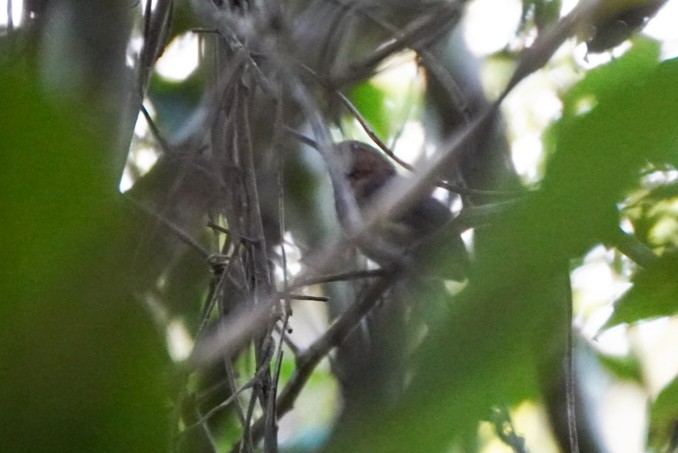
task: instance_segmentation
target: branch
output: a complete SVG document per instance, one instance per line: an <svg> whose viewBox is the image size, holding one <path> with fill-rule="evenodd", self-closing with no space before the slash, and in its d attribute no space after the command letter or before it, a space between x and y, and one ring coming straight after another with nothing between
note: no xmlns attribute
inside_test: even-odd
<svg viewBox="0 0 678 453"><path fill-rule="evenodd" d="M405 48L412 48L424 40L428 42L438 37L440 33L447 30L461 19L461 7L456 2L437 9L427 15L420 16L409 24L404 30L391 40L376 49L356 62L349 64L343 71L330 75L327 85L332 88L336 89L369 76L377 65L386 58Z"/></svg>
<svg viewBox="0 0 678 453"><path fill-rule="evenodd" d="M655 264L659 259L655 253L635 236L627 233L620 229L617 229L614 236L612 245L618 249L621 253L625 255L641 267L648 268Z"/></svg>
<svg viewBox="0 0 678 453"><path fill-rule="evenodd" d="M401 270L394 269L389 274L372 285L362 299L350 307L338 318L334 322L320 338L298 357L296 370L279 396L276 408L278 419L291 410L297 398L318 364L332 349L340 345L349 335L361 320L380 299L383 294L403 275ZM261 418L255 422L250 431L253 442L259 441L264 432L266 418ZM241 441L232 448L231 453L239 451Z"/></svg>
<svg viewBox="0 0 678 453"><path fill-rule="evenodd" d="M123 199L130 203L136 208L142 211L147 215L158 221L163 226L175 235L182 242L194 250L207 260L212 254L201 245L187 233L178 226L165 217L157 213L140 202L127 195L123 195Z"/></svg>

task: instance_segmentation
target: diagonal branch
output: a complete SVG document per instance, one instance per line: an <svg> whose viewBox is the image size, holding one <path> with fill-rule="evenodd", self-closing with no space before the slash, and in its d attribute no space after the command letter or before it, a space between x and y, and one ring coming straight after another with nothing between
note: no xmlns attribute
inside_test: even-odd
<svg viewBox="0 0 678 453"><path fill-rule="evenodd" d="M373 284L361 300L350 307L338 318L334 322L320 338L297 358L297 368L278 398L276 409L277 416L281 417L292 409L297 398L318 364L332 349L340 345L349 335L362 319L380 299L383 294L402 276L402 271L394 268L390 273ZM250 431L253 441L260 439L264 432L266 418L261 418L255 422ZM238 451L240 442L231 451L232 453Z"/></svg>

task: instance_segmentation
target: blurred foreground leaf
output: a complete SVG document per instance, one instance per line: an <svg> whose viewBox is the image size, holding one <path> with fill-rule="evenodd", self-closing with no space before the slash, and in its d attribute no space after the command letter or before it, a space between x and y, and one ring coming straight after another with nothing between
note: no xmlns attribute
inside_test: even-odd
<svg viewBox="0 0 678 453"><path fill-rule="evenodd" d="M84 127L87 113L80 108L51 105L40 93L39 85L27 74L9 75L0 71L0 141L4 149L0 155L0 204L3 208L3 219L0 225L0 248L4 251L0 274L0 373L3 382L0 388L0 444L12 451L74 451L147 452L167 449L168 413L160 374L165 354L157 334L140 306L132 299L124 284L125 258L129 253L131 233L108 176L105 144Z"/></svg>
<svg viewBox="0 0 678 453"><path fill-rule="evenodd" d="M615 305L615 311L603 328L608 328L623 323L631 323L663 316L670 316L678 313L678 281L676 277L678 273L678 256L674 255L662 256L653 267L641 271L634 279L634 286Z"/></svg>
<svg viewBox="0 0 678 453"><path fill-rule="evenodd" d="M621 380L628 380L640 384L643 382L642 367L637 357L631 354L624 356L606 355L598 351L593 350L596 357L605 370Z"/></svg>
<svg viewBox="0 0 678 453"><path fill-rule="evenodd" d="M636 95L636 88L634 84L654 69L658 61L660 53L659 45L656 41L648 39L638 39L635 45L627 52L619 58L613 60L607 64L587 71L586 77L566 92L562 97L564 119L573 118L592 109L600 102L605 102L623 93Z"/></svg>
<svg viewBox="0 0 678 453"><path fill-rule="evenodd" d="M674 452L678 446L678 379L675 379L665 387L657 397L651 407L650 414L650 424L649 445L655 448L655 451L659 451Z"/></svg>

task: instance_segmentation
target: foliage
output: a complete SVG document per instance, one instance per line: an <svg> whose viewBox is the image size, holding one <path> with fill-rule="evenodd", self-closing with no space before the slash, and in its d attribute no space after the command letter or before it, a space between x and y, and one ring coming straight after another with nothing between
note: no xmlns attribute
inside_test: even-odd
<svg viewBox="0 0 678 453"><path fill-rule="evenodd" d="M0 98L0 135L2 139L0 197L3 208L0 244L5 253L1 270L1 356L2 372L0 437L3 445L23 451L162 451L168 444L166 393L166 355L158 335L143 309L132 300L123 279L125 250L130 246L131 230L124 211L108 185L107 170L100 157L102 142L84 126L86 119L74 110L47 100L31 73L11 74L2 70Z"/></svg>
<svg viewBox="0 0 678 453"><path fill-rule="evenodd" d="M456 5L436 4L426 11L413 7L347 8L335 3L290 5L285 11L237 1L222 6L203 0L178 4L173 29L169 1L137 13L136 31L125 39L143 41L134 76L127 74L111 93L133 93L129 98L84 90L76 95L48 92L32 33L41 22L27 22L26 29L6 30L3 46L27 53L21 66L0 65L1 206L0 249L5 252L1 268L0 443L19 451L234 451L282 451L277 438L295 405L317 409L293 431L290 450L345 452L478 450L478 422L491 418L498 427L512 424L507 409L531 399L549 407L572 337L572 298L568 268L601 243L627 256L632 288L618 299L603 329L677 316L675 230L653 243L658 224L675 220L675 169L678 138L678 59L661 61L658 43L638 37L622 56L583 73L581 80L561 92L562 114L545 132L546 171L536 189L528 192L474 174L480 172L518 180L505 160L502 125L493 120L503 95L495 105L471 89L479 77L431 43L446 42L462 12ZM404 123L415 120L428 134L426 146L436 150L432 159L394 186L363 227L338 238L331 190L338 191L334 162L324 143L353 117L341 104L351 103L371 132L387 143L396 142ZM377 228L418 190L432 190L443 178L462 211L452 222L453 233L474 229L476 258L467 280L451 292L429 270L449 275L460 262L443 246L431 251L412 273L369 273L365 284L352 282L344 272L365 263L346 252L362 239L375 240ZM386 330L406 365L406 386L391 399L389 380L363 384L366 390L353 400L346 384L359 366L378 369L374 355L362 363L360 334L368 327L377 331L379 310L398 297L406 299L416 341L406 342L407 328ZM125 195L116 192L110 173L118 148L133 124L118 103L137 113L136 94L156 106L147 140L161 159ZM525 0L519 33L539 35L531 49L517 51L515 74L508 89L547 65L555 47L579 30L558 33L560 1ZM380 64L407 47L416 54L430 90L439 89L444 98L392 93L371 81ZM151 70L169 42L201 24L201 67L182 83L168 82ZM660 452L675 447L677 385L674 378L650 404L648 447ZM610 357L598 351L599 364L616 377L643 384L642 356ZM307 131L323 159L315 159L292 138ZM173 355L177 325L190 332L180 345L192 347L190 356ZM420 102L440 103L437 118L421 118ZM395 96L416 107L395 113L384 105ZM516 451L531 439L510 427ZM305 314L304 303L327 305L328 309ZM648 183L648 173L666 177L658 183ZM632 224L635 233L622 234L620 224Z"/></svg>

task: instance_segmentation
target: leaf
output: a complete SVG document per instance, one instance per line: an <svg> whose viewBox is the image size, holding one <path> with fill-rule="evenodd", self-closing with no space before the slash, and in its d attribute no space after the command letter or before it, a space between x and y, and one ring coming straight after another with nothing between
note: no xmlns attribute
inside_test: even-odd
<svg viewBox="0 0 678 453"><path fill-rule="evenodd" d="M388 136L390 131L388 114L385 108L385 104L386 96L384 92L369 82L363 82L352 89L349 96L351 101L375 133L383 140Z"/></svg>
<svg viewBox="0 0 678 453"><path fill-rule="evenodd" d="M643 379L642 373L642 369L637 357L630 355L621 357L609 355L594 351L600 364L609 372L619 379L629 380L638 383L642 383Z"/></svg>
<svg viewBox="0 0 678 453"><path fill-rule="evenodd" d="M675 451L676 445L675 433L678 426L678 379L675 379L665 387L658 396L650 408L649 445L654 447L658 451Z"/></svg>
<svg viewBox="0 0 678 453"><path fill-rule="evenodd" d="M623 93L627 95L634 94L635 89L634 84L653 70L659 60L660 52L659 44L655 40L645 39L639 39L631 49L618 58L605 65L589 70L585 78L569 90L562 96L564 117L574 117L590 109L601 102L605 102L609 97L613 97Z"/></svg>
<svg viewBox="0 0 678 453"><path fill-rule="evenodd" d="M673 255L662 256L655 265L650 268L640 271L633 280L634 286L616 303L614 312L610 318L603 327L604 329L612 327L622 323L631 323L663 316L671 316L678 313L678 271L678 255Z"/></svg>
<svg viewBox="0 0 678 453"><path fill-rule="evenodd" d="M0 142L4 143L0 159L3 175L0 181L0 203L3 207L3 220L0 224L0 249L4 250L0 271L0 373L4 379L0 391L0 443L16 451L162 451L168 446L168 415L162 378L166 354L144 310L132 299L123 279L126 252L131 249L131 236L108 174L105 144L88 129L84 113L75 108L51 104L29 74L0 72L0 105L12 107L0 109Z"/></svg>

